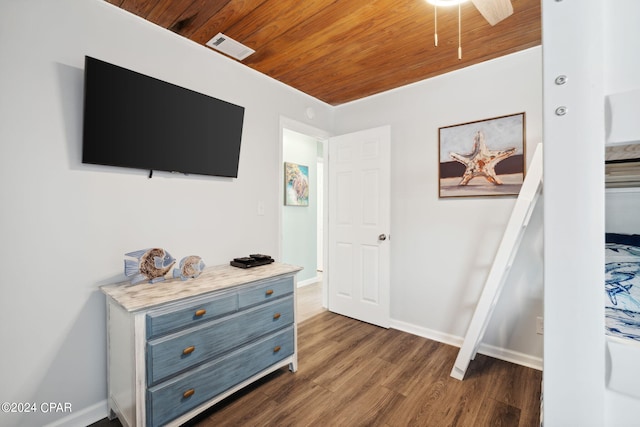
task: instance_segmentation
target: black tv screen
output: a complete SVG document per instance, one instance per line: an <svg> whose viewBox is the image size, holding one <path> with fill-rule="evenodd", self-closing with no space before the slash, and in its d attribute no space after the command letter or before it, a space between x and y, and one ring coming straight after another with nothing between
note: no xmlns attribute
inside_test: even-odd
<svg viewBox="0 0 640 427"><path fill-rule="evenodd" d="M185 88L181 87L87 56L85 60L83 148L82 159L83 163L153 170L228 177L237 177L244 113L244 108Z"/></svg>

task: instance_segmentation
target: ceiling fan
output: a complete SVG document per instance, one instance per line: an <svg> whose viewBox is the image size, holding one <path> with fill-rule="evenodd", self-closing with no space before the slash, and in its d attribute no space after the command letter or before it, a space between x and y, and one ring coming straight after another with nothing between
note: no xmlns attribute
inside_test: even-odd
<svg viewBox="0 0 640 427"><path fill-rule="evenodd" d="M513 14L513 8L510 0L471 0L474 5L491 26L493 26ZM434 36L435 46L438 46L437 23L437 7L442 6L458 6L458 59L462 60L461 33L461 10L460 5L468 0L425 0L434 6L435 10L435 25Z"/></svg>
<svg viewBox="0 0 640 427"><path fill-rule="evenodd" d="M482 15L492 26L503 20L512 14L513 14L513 8L510 0L471 0L474 5ZM427 2L435 6L451 6L458 5L467 1L468 0L427 0Z"/></svg>
<svg viewBox="0 0 640 427"><path fill-rule="evenodd" d="M513 14L513 8L510 0L471 0L474 5L482 15L492 26L503 20Z"/></svg>

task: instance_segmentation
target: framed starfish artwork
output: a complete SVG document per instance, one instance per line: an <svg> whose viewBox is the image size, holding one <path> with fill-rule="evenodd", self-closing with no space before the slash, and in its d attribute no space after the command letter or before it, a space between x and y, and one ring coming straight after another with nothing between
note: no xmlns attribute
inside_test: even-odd
<svg viewBox="0 0 640 427"><path fill-rule="evenodd" d="M439 128L439 198L455 197L514 196L519 194L525 176L525 112L498 117Z"/></svg>

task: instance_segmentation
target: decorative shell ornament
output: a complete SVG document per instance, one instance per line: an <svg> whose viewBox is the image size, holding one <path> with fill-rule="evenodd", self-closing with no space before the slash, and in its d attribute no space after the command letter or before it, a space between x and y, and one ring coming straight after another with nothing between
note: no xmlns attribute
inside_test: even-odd
<svg viewBox="0 0 640 427"><path fill-rule="evenodd" d="M175 263L175 259L168 252L161 248L152 248L131 252L124 255L128 257L135 258L135 260L129 259L125 259L125 275L130 278L132 284L140 283L146 280L150 281L150 283L154 283L165 280L165 276Z"/></svg>
<svg viewBox="0 0 640 427"><path fill-rule="evenodd" d="M173 271L173 277L175 278L179 277L183 281L191 278L195 278L199 276L205 268L205 264L203 260L198 256L193 255L182 258L179 264L179 268L175 268Z"/></svg>

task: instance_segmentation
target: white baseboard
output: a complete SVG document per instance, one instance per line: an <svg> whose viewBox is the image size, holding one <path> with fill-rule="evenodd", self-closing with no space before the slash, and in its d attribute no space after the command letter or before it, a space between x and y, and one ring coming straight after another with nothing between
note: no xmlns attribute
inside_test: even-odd
<svg viewBox="0 0 640 427"><path fill-rule="evenodd" d="M102 401L76 412L75 411L67 416L46 425L43 427L85 427L98 421L108 416L108 407L106 399Z"/></svg>
<svg viewBox="0 0 640 427"><path fill-rule="evenodd" d="M299 281L298 280L297 285L298 288L317 283L317 282L321 281L321 277L319 275L315 275L317 276L301 281Z"/></svg>
<svg viewBox="0 0 640 427"><path fill-rule="evenodd" d="M538 370L542 371L543 363L542 358L533 356L518 352L481 343L478 349L478 353ZM457 347L461 347L465 338L440 332L408 323L391 319L391 327L398 330ZM452 359L452 368L454 362Z"/></svg>
<svg viewBox="0 0 640 427"><path fill-rule="evenodd" d="M541 371L543 370L543 362L542 358L514 351L481 343L479 347L478 352L485 355L527 367Z"/></svg>

